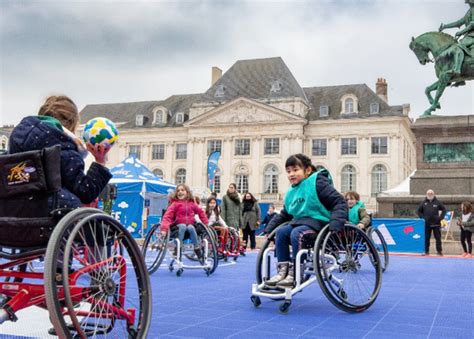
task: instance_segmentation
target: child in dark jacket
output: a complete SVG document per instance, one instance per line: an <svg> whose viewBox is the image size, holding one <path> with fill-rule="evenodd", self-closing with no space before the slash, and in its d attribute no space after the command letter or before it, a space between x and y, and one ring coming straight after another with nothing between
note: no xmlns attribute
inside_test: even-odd
<svg viewBox="0 0 474 339"><path fill-rule="evenodd" d="M295 282L294 275L294 261L301 246L303 235L311 233L317 233L328 223L331 231L342 230L347 219L347 206L343 196L333 187L331 177L326 169L317 171L309 158L302 154L296 154L289 157L286 162L285 167L291 186L285 195L284 206L280 214L274 217L265 228L265 233L270 233L280 224L289 221L287 225L279 227L276 232L276 254L278 262L278 271L275 276L266 281L266 285L281 288L293 287ZM291 245L293 258L290 257L289 245Z"/></svg>
<svg viewBox="0 0 474 339"><path fill-rule="evenodd" d="M189 236L194 246L194 250L198 258L202 258L202 254L195 227L194 228L195 217L196 213L203 224L208 224L208 219L203 211L194 201L194 199L189 187L185 184L181 184L176 187L175 193L171 198L171 203L165 213L160 228L160 232L164 235L169 231L171 224L175 224L178 228L178 238L182 244L186 231L188 231Z"/></svg>
<svg viewBox="0 0 474 339"><path fill-rule="evenodd" d="M112 176L105 166L107 152L111 149L108 145L97 144L93 147L90 143L85 146L74 134L79 122L79 114L76 106L72 100L65 96L50 96L41 107L37 116L27 116L13 129L9 141L9 150L11 154L34 150L38 150L55 145L61 145L60 159L61 163L61 181L62 187L58 199L58 206L53 206L51 201L51 209L58 208L75 208L93 201L98 197ZM84 172L85 166L83 158L87 155L88 149L95 158L86 175Z"/></svg>

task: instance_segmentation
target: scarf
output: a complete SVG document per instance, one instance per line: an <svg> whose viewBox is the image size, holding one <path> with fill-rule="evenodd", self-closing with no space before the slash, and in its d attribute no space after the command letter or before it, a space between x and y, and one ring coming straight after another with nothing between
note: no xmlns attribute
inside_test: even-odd
<svg viewBox="0 0 474 339"><path fill-rule="evenodd" d="M231 193L227 192L227 196L237 204L240 204L240 199L238 193L236 192Z"/></svg>
<svg viewBox="0 0 474 339"><path fill-rule="evenodd" d="M252 200L244 200L243 203L243 209L242 213L248 212L252 210L254 203Z"/></svg>

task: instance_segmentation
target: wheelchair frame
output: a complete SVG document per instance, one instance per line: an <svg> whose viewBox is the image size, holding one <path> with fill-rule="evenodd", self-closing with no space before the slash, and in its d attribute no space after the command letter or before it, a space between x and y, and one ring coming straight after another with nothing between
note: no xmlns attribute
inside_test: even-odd
<svg viewBox="0 0 474 339"><path fill-rule="evenodd" d="M176 271L177 277L181 276L185 269L203 269L208 277L216 270L218 263L217 247L213 237L213 231L207 226L199 222L194 224L199 238L201 242L201 248L206 264L192 265L185 264L181 257L185 256L189 260L195 262L199 260L193 253L189 254L189 250L194 250L194 245L182 244L177 236L170 239L170 234L174 232L169 230L163 240L158 224L154 225L148 233L145 239L142 249L142 253L145 260L145 264L150 274L154 273L161 265L169 249L176 249L176 256L171 255L170 263L167 265L170 272ZM205 233L204 239L198 234ZM156 249L156 253L152 252Z"/></svg>
<svg viewBox="0 0 474 339"><path fill-rule="evenodd" d="M295 287L281 290L267 286L265 282L270 277L271 259L275 254L275 248L269 246L275 241L276 229L271 233L259 253L256 266L256 273L257 283L252 284L251 302L258 308L261 304L261 297L284 301L279 307L280 312L287 313L292 302L293 296L317 281L328 300L341 310L352 313L366 310L375 302L381 287L381 262L377 251L373 243L365 233L352 225L346 223L343 235L338 238L346 242L345 246L340 246L332 242L331 238L335 233L329 231L329 226L324 227L319 233L312 249L300 249L296 255L294 271ZM338 277L337 273L354 274L361 270L360 262L366 255L374 269L375 277L375 285L367 299L360 302L351 301L344 288L345 284L343 277ZM305 254L307 259L302 265L301 260ZM352 237L346 236L349 231ZM355 243L350 241L360 239ZM340 257L344 257L342 262Z"/></svg>
<svg viewBox="0 0 474 339"><path fill-rule="evenodd" d="M0 257L9 261L0 264L0 277L6 277L5 281L0 283L0 295L4 295L5 299L0 305L0 324L8 320L17 321L15 313L31 306L37 306L49 311L54 328L50 333L63 338L88 336L122 330L130 338L146 338L151 320L151 284L140 251L134 239L124 227L114 219L100 210L89 208L79 208L65 215L55 227L50 237L46 248L26 249L21 253L13 253L0 252ZM126 260L131 260L137 283L138 300L129 302L126 293L127 277L131 272L131 266L127 265ZM45 258L44 272L27 272L25 267L28 263ZM87 226L90 230L91 238L83 237ZM120 325L119 321L125 321L125 326ZM98 243L101 238L104 246ZM88 247L93 242L94 248ZM140 305L138 310L134 305Z"/></svg>

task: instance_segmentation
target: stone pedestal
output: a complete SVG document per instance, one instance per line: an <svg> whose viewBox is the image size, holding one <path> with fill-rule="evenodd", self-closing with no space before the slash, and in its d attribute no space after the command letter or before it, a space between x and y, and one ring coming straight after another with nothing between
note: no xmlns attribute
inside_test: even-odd
<svg viewBox="0 0 474 339"><path fill-rule="evenodd" d="M378 211L376 216L385 217L416 217L416 209L424 198L427 190L432 189L440 201L445 205L448 210L454 210L459 212L459 208L462 201L467 200L474 203L474 115L463 116L435 116L417 119L412 128L416 138L417 169L410 179L410 192L384 193L377 196Z"/></svg>

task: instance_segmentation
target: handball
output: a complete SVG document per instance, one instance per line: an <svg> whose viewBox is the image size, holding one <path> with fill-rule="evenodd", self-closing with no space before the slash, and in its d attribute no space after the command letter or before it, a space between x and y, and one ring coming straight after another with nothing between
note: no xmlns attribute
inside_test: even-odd
<svg viewBox="0 0 474 339"><path fill-rule="evenodd" d="M101 117L90 119L85 125L82 136L84 141L93 145L100 144L107 144L111 146L117 141L118 137L118 131L114 123L111 120Z"/></svg>

